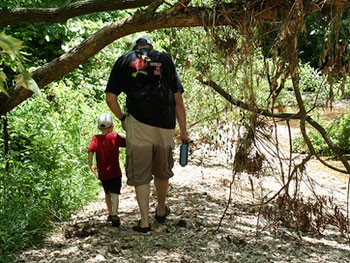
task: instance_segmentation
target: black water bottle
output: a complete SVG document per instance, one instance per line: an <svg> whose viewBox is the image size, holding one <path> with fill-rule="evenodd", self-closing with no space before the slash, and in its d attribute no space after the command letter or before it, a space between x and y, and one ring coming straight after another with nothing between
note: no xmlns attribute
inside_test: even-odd
<svg viewBox="0 0 350 263"><path fill-rule="evenodd" d="M182 167L186 166L188 162L188 153L189 147L187 143L182 143L180 147L180 153L179 162Z"/></svg>

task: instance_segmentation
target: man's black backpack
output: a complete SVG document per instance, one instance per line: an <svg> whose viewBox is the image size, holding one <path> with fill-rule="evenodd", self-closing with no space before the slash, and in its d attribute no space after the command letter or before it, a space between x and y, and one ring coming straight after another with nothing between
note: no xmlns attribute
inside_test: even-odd
<svg viewBox="0 0 350 263"><path fill-rule="evenodd" d="M136 84L127 95L127 103L129 112L138 117L144 119L151 119L163 111L167 111L169 107L174 106L174 97L172 91L171 91L161 73L160 64L150 59L149 55L152 50L144 49L134 51L136 52L137 58L133 65L136 69L132 77L135 77Z"/></svg>

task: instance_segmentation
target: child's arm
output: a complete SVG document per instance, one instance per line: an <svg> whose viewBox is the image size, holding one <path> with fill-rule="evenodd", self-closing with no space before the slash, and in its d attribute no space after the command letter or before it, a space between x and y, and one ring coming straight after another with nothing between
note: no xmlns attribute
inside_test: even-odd
<svg viewBox="0 0 350 263"><path fill-rule="evenodd" d="M97 174L97 167L93 166L93 160L94 152L90 152L89 150L88 155L88 161L90 170L95 174Z"/></svg>
<svg viewBox="0 0 350 263"><path fill-rule="evenodd" d="M119 140L118 143L119 147L121 147L125 148L126 146L126 138L124 134L118 134L118 135L117 139Z"/></svg>

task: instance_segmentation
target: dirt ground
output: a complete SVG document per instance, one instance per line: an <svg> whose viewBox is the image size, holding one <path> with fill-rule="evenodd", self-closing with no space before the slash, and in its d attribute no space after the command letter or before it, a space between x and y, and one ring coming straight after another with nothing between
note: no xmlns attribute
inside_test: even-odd
<svg viewBox="0 0 350 263"><path fill-rule="evenodd" d="M77 213L72 221L59 224L54 234L49 237L41 247L23 252L18 258L16 262L212 262L319 262L350 262L350 252L349 237L343 235L334 227L330 225L318 235L304 232L297 232L259 216L257 206L251 206L260 202L262 196L271 196L281 188L281 183L278 177L267 174L258 178L244 173L234 176L231 165L225 161L226 154L202 146L194 146L189 165L181 167L176 163L174 168L175 176L172 180L167 202L171 209L171 213L166 223L160 224L153 220L156 199L154 193L151 198L151 222L153 231L146 234L133 232L131 228L139 218L137 206L133 189L124 183L121 196L119 213L122 224L120 228L112 227L106 220L105 206L102 192L97 201ZM312 196L312 192L325 196L331 196L340 207L346 209L348 177L325 168L316 161L312 160L298 185L305 196Z"/></svg>

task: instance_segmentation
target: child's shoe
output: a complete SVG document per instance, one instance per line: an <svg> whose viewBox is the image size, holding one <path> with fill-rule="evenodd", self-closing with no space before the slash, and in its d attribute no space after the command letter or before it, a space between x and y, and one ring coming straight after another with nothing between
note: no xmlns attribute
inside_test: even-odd
<svg viewBox="0 0 350 263"><path fill-rule="evenodd" d="M119 227L121 224L119 216L115 215L112 215L111 218L112 226L117 227Z"/></svg>

